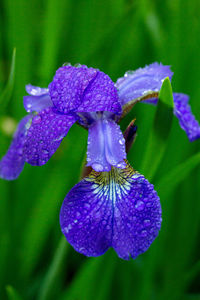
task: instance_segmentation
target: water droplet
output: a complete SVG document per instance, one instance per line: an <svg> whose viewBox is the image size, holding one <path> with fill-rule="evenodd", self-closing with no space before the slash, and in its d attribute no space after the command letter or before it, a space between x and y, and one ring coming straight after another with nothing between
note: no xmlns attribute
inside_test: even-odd
<svg viewBox="0 0 200 300"><path fill-rule="evenodd" d="M92 167L95 171L100 172L104 170L102 169L104 169L102 165L98 163L94 163L93 165L92 163Z"/></svg>
<svg viewBox="0 0 200 300"><path fill-rule="evenodd" d="M145 230L141 231L141 235L140 233L141 237L146 237L147 236L147 232L148 231Z"/></svg>
<svg viewBox="0 0 200 300"><path fill-rule="evenodd" d="M33 119L33 123L35 124L39 124L41 121L42 120L40 116L38 115L36 115Z"/></svg>
<svg viewBox="0 0 200 300"><path fill-rule="evenodd" d="M65 64L64 62L62 66L71 66L71 63L67 62L65 62Z"/></svg>
<svg viewBox="0 0 200 300"><path fill-rule="evenodd" d="M140 200L136 202L135 207L138 211L139 211L143 210L145 206L143 201Z"/></svg>
<svg viewBox="0 0 200 300"><path fill-rule="evenodd" d="M131 75L135 72L132 70L128 70L125 74L124 76L127 77L129 75Z"/></svg>
<svg viewBox="0 0 200 300"><path fill-rule="evenodd" d="M62 134L63 135L61 135L57 138L52 141L60 141L66 136Z"/></svg>
<svg viewBox="0 0 200 300"><path fill-rule="evenodd" d="M81 217L81 213L79 212L77 212L76 215L77 218L80 218Z"/></svg>
<svg viewBox="0 0 200 300"><path fill-rule="evenodd" d="M145 227L147 227L151 225L151 221L149 219L145 219L144 222L143 222Z"/></svg>
<svg viewBox="0 0 200 300"><path fill-rule="evenodd" d="M74 63L74 67L79 68L82 66L80 63L76 63L75 65Z"/></svg>
<svg viewBox="0 0 200 300"><path fill-rule="evenodd" d="M47 149L43 149L43 153L46 154L50 153L49 152Z"/></svg>
<svg viewBox="0 0 200 300"><path fill-rule="evenodd" d="M84 206L86 208L90 208L90 204L89 203L85 203Z"/></svg>
<svg viewBox="0 0 200 300"><path fill-rule="evenodd" d="M64 229L67 234L72 227L71 224L68 225L68 226L64 228Z"/></svg>
<svg viewBox="0 0 200 300"><path fill-rule="evenodd" d="M161 222L156 222L156 226L159 230L161 226Z"/></svg>
<svg viewBox="0 0 200 300"><path fill-rule="evenodd" d="M119 144L123 145L124 143L124 138L122 138L119 140Z"/></svg>

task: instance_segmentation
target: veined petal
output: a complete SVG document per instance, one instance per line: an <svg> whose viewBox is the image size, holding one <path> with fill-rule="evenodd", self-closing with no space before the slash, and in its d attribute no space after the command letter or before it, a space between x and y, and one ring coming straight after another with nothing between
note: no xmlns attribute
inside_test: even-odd
<svg viewBox="0 0 200 300"><path fill-rule="evenodd" d="M147 250L158 234L161 224L161 208L159 198L154 190L152 185L143 176L136 172L129 166L125 169L120 169L114 168L109 172L104 172L100 173L94 171L75 186L71 190L66 197L61 208L60 217L61 228L69 243L73 246L75 250L87 256L97 256L103 254L109 247L113 247L117 253L119 257L128 260L130 257L135 258L140 254Z"/></svg>
<svg viewBox="0 0 200 300"><path fill-rule="evenodd" d="M63 115L55 113L51 107L42 111L33 118L32 123L28 131L25 142L24 146L24 150L25 160L32 165L42 165L46 163L55 152L59 146L63 138L67 135L68 131L72 125L76 122L76 118L71 115Z"/></svg>
<svg viewBox="0 0 200 300"><path fill-rule="evenodd" d="M171 71L169 66L165 66L161 64L157 63L152 64L143 68L140 68L135 71L129 71L125 73L124 77L118 79L115 86L117 87L118 91L118 95L122 106L133 100L137 101L137 98L148 96L149 93L154 92L158 92L162 85L162 81L167 77L171 78L173 74Z"/></svg>
<svg viewBox="0 0 200 300"><path fill-rule="evenodd" d="M200 138L200 126L198 122L195 118L191 111L190 105L188 104L189 98L189 96L185 94L177 93L173 93L174 99L174 113L175 115L178 119L181 127L186 133L190 141L193 141L199 138Z"/></svg>
<svg viewBox="0 0 200 300"><path fill-rule="evenodd" d="M25 160L23 150L24 145L25 141L25 137L27 133L28 128L29 128L31 123L32 115L28 115L23 118L20 122L14 135L13 140L5 156L1 159L0 164L0 177L7 180L13 180L17 178L21 172L24 166Z"/></svg>
<svg viewBox="0 0 200 300"><path fill-rule="evenodd" d="M117 90L109 76L98 70L99 69L88 68L84 66L75 67L67 65L69 66L64 66L58 69L52 81L49 86L49 90L51 98L55 107L58 111L63 113L67 113L71 111L78 112L112 111L116 112L121 111L121 106L118 99Z"/></svg>
<svg viewBox="0 0 200 300"><path fill-rule="evenodd" d="M126 157L125 145L125 141L122 133L119 126L113 120L99 119L92 124L89 128L88 142L87 159L87 166L91 166L94 170L99 171L110 171L112 166L120 168L125 168L127 164L123 161Z"/></svg>
<svg viewBox="0 0 200 300"><path fill-rule="evenodd" d="M48 94L48 90L49 92L48 88L43 88L31 85L32 84L28 84L27 86L26 84L26 90L29 95L36 96L40 96L46 94Z"/></svg>
<svg viewBox="0 0 200 300"><path fill-rule="evenodd" d="M27 112L39 112L46 108L54 106L53 105L53 104L49 95L50 94L44 94L40 96L24 96L23 99L24 107Z"/></svg>

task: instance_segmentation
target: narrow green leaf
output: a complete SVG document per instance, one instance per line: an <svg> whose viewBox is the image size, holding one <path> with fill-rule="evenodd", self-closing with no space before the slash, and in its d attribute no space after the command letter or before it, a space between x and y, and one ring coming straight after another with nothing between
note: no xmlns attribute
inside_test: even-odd
<svg viewBox="0 0 200 300"><path fill-rule="evenodd" d="M182 181L187 177L192 170L200 164L200 153L198 153L194 155L185 162L182 163L176 167L159 180L155 185L156 185L156 189L160 192L158 193L165 193L165 195L170 192Z"/></svg>
<svg viewBox="0 0 200 300"><path fill-rule="evenodd" d="M200 300L200 294L189 294L185 295L182 299L183 300Z"/></svg>
<svg viewBox="0 0 200 300"><path fill-rule="evenodd" d="M27 216L27 220L25 224L24 230L22 233L22 238L21 263L21 274L23 278L27 278L31 273L37 264L43 248L44 247L51 230L55 224L59 225L59 210L66 194L69 190L78 180L78 173L79 172L83 156L85 153L85 143L87 132L83 129L77 126L73 126L68 134L68 140L63 141L61 153L64 152L64 156L58 160L53 168L44 177L38 189L39 193L37 197L31 200L35 202ZM63 159L66 159L67 165L63 164ZM73 169L78 171L78 172L72 174ZM77 136L81 131L81 135L77 140ZM70 154L70 161L68 158Z"/></svg>
<svg viewBox="0 0 200 300"><path fill-rule="evenodd" d="M55 218L58 216L58 211L61 203L60 202L63 198L64 188L65 186L62 178L63 174L56 174L56 168L49 176L40 195L36 200L31 215L31 217L28 221L24 232L22 248L21 255L21 269L23 277L27 278L37 263L39 257ZM55 186L55 180L56 182L56 189Z"/></svg>
<svg viewBox="0 0 200 300"><path fill-rule="evenodd" d="M69 20L68 13L70 9L70 1L60 1L48 0L45 5L44 28L42 29L43 33L43 37L41 45L41 57L39 67L39 76L42 82L46 84L49 79L54 74L57 61L59 54L62 29L65 28L65 31L67 31L68 25Z"/></svg>
<svg viewBox="0 0 200 300"><path fill-rule="evenodd" d="M10 72L7 84L0 96L0 113L2 113L9 101L11 97L13 89L15 76L15 67L16 51L16 47L15 49L14 47L12 56Z"/></svg>
<svg viewBox="0 0 200 300"><path fill-rule="evenodd" d="M169 78L166 78L163 82L159 95L159 100L157 105L157 109L154 120L152 128L150 129L149 136L146 147L146 151L143 162L142 171L148 178L152 178L154 176L157 169L162 159L166 149L167 145L167 141L169 136L172 123L173 115L173 97L171 85Z"/></svg>
<svg viewBox="0 0 200 300"><path fill-rule="evenodd" d="M185 277L185 281L190 283L195 277L196 276L200 273L200 259L191 269L188 273L186 273Z"/></svg>
<svg viewBox="0 0 200 300"><path fill-rule="evenodd" d="M61 238L60 242L56 251L53 259L50 265L46 275L44 279L44 281L40 291L38 299L41 300L49 300L52 293L52 289L54 288L54 284L56 279L59 275L60 271L62 268L65 258L67 254L68 247L68 244L64 235Z"/></svg>
<svg viewBox="0 0 200 300"><path fill-rule="evenodd" d="M20 296L16 290L11 286L10 285L6 287L6 289L7 295L9 300L22 300L21 296Z"/></svg>
<svg viewBox="0 0 200 300"><path fill-rule="evenodd" d="M72 300L76 299L87 300L91 300L95 299L102 300L109 299L108 295L111 288L112 279L116 261L112 258L111 252L109 252L100 257L92 258L88 259L77 274L74 280L71 284L71 286L66 290L60 300Z"/></svg>

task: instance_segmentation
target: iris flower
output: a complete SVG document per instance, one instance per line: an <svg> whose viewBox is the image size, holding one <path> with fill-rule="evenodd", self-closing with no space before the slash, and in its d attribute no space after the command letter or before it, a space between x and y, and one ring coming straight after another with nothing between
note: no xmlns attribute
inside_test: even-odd
<svg viewBox="0 0 200 300"><path fill-rule="evenodd" d="M75 250L87 256L97 256L102 254L110 247L114 248L120 258L124 259L135 258L140 254L147 250L158 234L161 226L161 208L159 198L152 184L129 165L126 159L125 140L118 124L121 118L138 102L144 100L153 104L157 104L157 97L163 81L167 76L171 79L172 73L169 67L156 63L134 71L128 72L114 84L108 75L96 69L81 65L76 66L66 65L58 69L48 88L43 88L27 85L26 90L29 95L24 97L24 107L29 114L21 120L15 133L10 148L0 162L0 176L5 179L10 180L16 179L22 170L25 162L38 166L45 164L55 152L73 124L77 122L88 130L87 165L92 168L92 172L71 189L64 200L60 214L60 222L62 231L69 243L73 246ZM200 127L191 112L187 95L174 93L174 114L178 118L181 128L184 129L190 141L200 138Z"/></svg>

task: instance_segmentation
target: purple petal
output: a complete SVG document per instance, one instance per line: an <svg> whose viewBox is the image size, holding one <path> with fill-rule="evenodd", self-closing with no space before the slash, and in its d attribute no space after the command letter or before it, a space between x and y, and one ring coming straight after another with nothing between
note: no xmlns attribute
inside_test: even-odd
<svg viewBox="0 0 200 300"><path fill-rule="evenodd" d="M17 178L21 172L24 166L25 160L23 152L23 150L25 139L26 134L32 118L32 115L28 115L21 120L14 135L13 140L5 156L4 156L0 162L0 177L4 179L11 180L13 180Z"/></svg>
<svg viewBox="0 0 200 300"><path fill-rule="evenodd" d="M63 138L67 135L68 131L73 124L76 120L74 116L70 115L63 115L55 113L52 108L49 108L44 110L38 114L33 118L31 126L27 134L24 149L25 160L32 165L42 165L46 163L55 152L59 146Z"/></svg>
<svg viewBox="0 0 200 300"><path fill-rule="evenodd" d="M63 66L57 70L56 74L52 82L50 83L49 88L50 95L54 105L58 111L62 112L67 113L71 111L79 112L104 111L121 111L121 107L118 99L117 90L114 85L111 79L105 74L96 69L91 68L87 68L86 66L75 67L71 66Z"/></svg>
<svg viewBox="0 0 200 300"><path fill-rule="evenodd" d="M178 119L181 127L186 133L190 141L193 141L199 138L200 138L200 126L198 122L195 118L191 111L190 105L188 104L189 98L189 96L185 94L177 93L173 93L174 99L174 113L175 115Z"/></svg>
<svg viewBox="0 0 200 300"><path fill-rule="evenodd" d="M46 108L54 106L53 105L53 104L49 95L50 94L44 94L40 96L25 96L23 97L24 107L27 112L39 112Z"/></svg>
<svg viewBox="0 0 200 300"><path fill-rule="evenodd" d="M91 166L94 170L99 171L110 171L112 166L120 168L125 168L127 164L123 161L126 157L125 145L125 141L122 133L119 126L112 120L108 120L100 119L95 122L89 127L88 145L87 156L87 162L88 162L87 166Z"/></svg>
<svg viewBox="0 0 200 300"><path fill-rule="evenodd" d="M128 102L137 98L142 97L153 91L159 91L162 85L163 80L167 77L171 78L173 74L171 71L169 66L165 66L161 64L157 63L152 64L143 68L140 68L135 71L129 71L125 73L124 77L117 79L116 86L118 90L118 95L122 106Z"/></svg>
<svg viewBox="0 0 200 300"><path fill-rule="evenodd" d="M32 84L28 84L27 86L26 84L26 90L29 95L36 96L40 96L46 94L48 94L48 90L49 92L48 88L43 88L31 85Z"/></svg>
<svg viewBox="0 0 200 300"><path fill-rule="evenodd" d="M61 208L60 217L61 228L69 243L73 246L75 250L87 256L97 256L103 254L109 247L113 247L119 256L124 259L135 258L140 254L146 251L158 234L161 224L161 210L159 198L154 190L152 185L141 175L137 173L136 174L130 166L125 169L114 169L110 172L105 172L99 173L94 171L87 177L73 187L66 197Z"/></svg>

